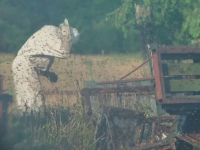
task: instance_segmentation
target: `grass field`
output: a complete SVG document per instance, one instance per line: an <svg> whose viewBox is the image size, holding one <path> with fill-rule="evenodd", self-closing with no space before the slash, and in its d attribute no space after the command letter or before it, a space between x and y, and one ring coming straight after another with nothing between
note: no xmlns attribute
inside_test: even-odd
<svg viewBox="0 0 200 150"><path fill-rule="evenodd" d="M66 107L58 107L54 110L47 110L48 113L46 117L28 116L21 117L12 112L13 108L15 111L15 103L9 107L10 110L8 122L8 133L3 140L3 149L12 150L25 150L29 149L40 150L52 150L56 149L60 150L64 149L93 150L96 142L95 137L94 139L96 126L92 125L84 116L80 108L74 106L72 111ZM77 95L59 94L63 91L76 91L84 87L84 81L91 80L100 81L117 80L141 64L142 60L139 53L134 55L115 55L101 56L71 55L68 59L62 60L56 59L51 69L53 71L58 75L59 79L57 83L50 83L46 78L40 77L44 91L56 91L58 92L46 96L48 103L53 105L62 103L66 106L70 106L75 103L76 103L79 98ZM3 85L4 93L9 93L14 95L13 84L13 79L11 69L12 60L16 57L12 54L0 54L0 75L4 76ZM145 76L144 72L144 68L141 68L127 78L137 78ZM77 80L80 85L77 85Z"/></svg>
<svg viewBox="0 0 200 150"><path fill-rule="evenodd" d="M57 93L51 94L46 94L46 98L49 103L52 104L63 102L68 105L71 104L76 103L77 99L77 95L59 94L60 92L65 91L75 91L84 87L84 81L92 80L97 81L117 80L121 77L129 72L141 64L142 62L140 54L136 54L124 55L117 54L115 55L109 55L105 56L97 55L72 55L67 59L62 60L57 58L51 69L51 70L57 72L59 79L57 83L50 83L46 78L40 77L44 91L48 92L49 91L57 91ZM12 61L15 57L14 54L4 54L0 53L0 75L3 75L4 78L3 83L3 88L5 93L14 94L13 87L13 82L11 68ZM127 78L136 78L143 77L144 73L143 68L141 68ZM77 85L77 80L79 83L79 88Z"/></svg>

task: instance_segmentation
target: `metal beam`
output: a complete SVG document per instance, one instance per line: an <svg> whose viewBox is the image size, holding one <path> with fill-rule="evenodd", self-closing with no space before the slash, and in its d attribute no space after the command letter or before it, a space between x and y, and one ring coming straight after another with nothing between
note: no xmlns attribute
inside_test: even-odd
<svg viewBox="0 0 200 150"><path fill-rule="evenodd" d="M88 88L84 88L82 91L83 96L87 90L88 92L89 90L89 94L92 95L96 94L109 93L120 93L131 92L135 93L133 92L137 93L137 91L148 93L154 93L154 87L152 86L142 86L140 87L134 87L134 90L132 87L128 87L114 88L94 88L90 89Z"/></svg>
<svg viewBox="0 0 200 150"><path fill-rule="evenodd" d="M154 80L156 79L153 77L148 77L144 78L135 78L124 80L119 80L121 81L115 80L117 81L110 81L98 82L95 84L99 85L110 84L126 83L131 82L143 81Z"/></svg>
<svg viewBox="0 0 200 150"><path fill-rule="evenodd" d="M156 86L156 92L157 100L160 100L165 99L165 92L164 79L162 69L161 58L160 54L156 53L154 53L152 57L153 63L154 74Z"/></svg>
<svg viewBox="0 0 200 150"><path fill-rule="evenodd" d="M132 71L127 74L124 76L119 79L122 80L137 70L147 63L147 62L151 60L152 57L151 57L148 59L139 66Z"/></svg>

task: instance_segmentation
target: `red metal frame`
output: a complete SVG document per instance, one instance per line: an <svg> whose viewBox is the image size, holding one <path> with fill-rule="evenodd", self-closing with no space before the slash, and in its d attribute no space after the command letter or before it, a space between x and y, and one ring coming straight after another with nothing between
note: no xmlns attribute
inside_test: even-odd
<svg viewBox="0 0 200 150"><path fill-rule="evenodd" d="M97 82L96 85L105 85L100 88L86 89L85 88L86 92L82 91L82 93L85 98L87 106L91 107L90 99L90 95L96 94L99 93L116 93L131 92L144 93L144 95L146 95L145 93L152 93L153 91L148 89L146 92L142 89L145 89L141 87L132 87L132 88L126 85L122 88L121 89L117 88L107 88L108 86L106 85L111 84L115 84L132 82L141 81L151 80L155 80L156 89L154 89L154 94L156 90L156 99L158 103L162 105L167 104L181 104L192 103L190 104L200 103L200 99L196 98L184 98L180 97L172 98L166 98L165 81L164 83L165 77L163 71L162 61L164 60L171 59L171 56L174 60L177 56L177 58L186 59L190 59L196 56L196 54L200 55L200 48L190 47L161 47L154 49L152 52L152 57L145 61L138 67L124 76L119 80L115 81ZM122 80L125 78L136 70L141 67L151 59L152 59L153 69L154 73L154 77L153 77L134 79Z"/></svg>
<svg viewBox="0 0 200 150"><path fill-rule="evenodd" d="M149 59L146 61L141 65L120 79L120 80L116 81L97 82L96 84L99 85L105 85L104 88L86 88L82 90L82 95L85 97L86 103L88 110L92 110L91 109L90 95L99 94L113 93L134 92L139 92L136 90L138 90L145 93L146 90L149 93L154 93L154 87L136 87L132 88L127 86L120 88L107 88L108 83L109 84L114 84L131 82L140 81L151 80L155 80L156 86L156 95L158 103L163 105L164 106L171 106L169 107L176 106L174 107L178 106L174 104L186 104L188 103L193 104L197 103L200 104L200 99L196 98L168 98L166 97L165 86L165 77L163 73L162 60L172 59L169 57L172 56L174 60L174 58L179 58L183 56L183 59L189 59L187 54L191 54L193 55L189 58L196 58L195 54L199 54L196 56L199 56L200 52L200 48L182 47L164 47L153 50L152 57L151 57L153 64L154 77L145 78L139 79L134 79L122 80L123 79L132 73L148 61L151 59ZM153 133L151 137L152 143L144 146L144 147L140 146L139 145L138 150L142 148L144 149L148 149L156 146L161 148L162 150L173 149L172 145L170 145L175 143L176 142L168 143L163 145L163 143L155 143L154 139L154 135ZM198 145L199 145L200 140L199 136L199 132L195 134L191 133L192 134L182 135L182 138ZM158 126L156 130L164 129L168 130L168 128L163 128L162 126ZM153 131L155 130L156 126L155 122L153 125ZM174 105L164 105L166 104L172 104ZM138 146L139 144L140 140L139 142L138 140ZM149 88L150 89L145 89L145 88ZM179 137L174 137L177 138L181 138Z"/></svg>
<svg viewBox="0 0 200 150"><path fill-rule="evenodd" d="M153 56L153 60L155 79L156 83L157 99L161 101L158 102L161 104L176 104L193 103L200 103L200 99L196 98L181 98L183 97L177 98L166 98L165 92L165 88L163 72L162 63L162 58L160 57L164 57L166 53L169 57L169 55L172 57L176 55L177 54L179 55L184 54L188 54L189 57L189 54L200 54L200 48L190 47L163 47L155 50Z"/></svg>
<svg viewBox="0 0 200 150"><path fill-rule="evenodd" d="M164 85L164 79L162 71L161 58L159 54L154 52L153 55L152 59L153 63L154 74L156 86L156 90L157 100L163 100L165 97L165 92L163 88L165 88Z"/></svg>

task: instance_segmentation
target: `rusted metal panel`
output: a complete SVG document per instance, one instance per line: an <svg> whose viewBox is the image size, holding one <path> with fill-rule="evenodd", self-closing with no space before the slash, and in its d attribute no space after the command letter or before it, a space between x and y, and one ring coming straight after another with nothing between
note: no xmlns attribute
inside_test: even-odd
<svg viewBox="0 0 200 150"><path fill-rule="evenodd" d="M143 79L145 80L139 79L133 79L132 81L128 82L129 81L124 82L120 83L122 82L117 83L114 81L115 82L110 82L106 83L105 81L105 84L96 84L96 86L92 88L121 88L121 87L123 88L127 86L130 87L137 87L135 88L139 87L152 86L154 85L154 80L150 79L152 78L147 78L151 80Z"/></svg>
<svg viewBox="0 0 200 150"><path fill-rule="evenodd" d="M181 79L179 80L165 80L165 85L166 91L171 92L181 92L196 91L200 91L200 79Z"/></svg>
<svg viewBox="0 0 200 150"><path fill-rule="evenodd" d="M196 76L200 74L200 72L198 72L199 64L197 63L192 63L193 59L198 59L200 56L200 48L190 47L158 47L154 52L158 57L160 56L161 58L159 62L158 61L158 66L163 66L157 69L160 71L161 76L160 83L159 87L161 87L162 96L162 103L159 104L169 104L167 105L176 104L181 104L192 103L190 104L200 103L199 95L195 95L198 94L193 92L195 91L200 91L200 89L198 85L200 81L200 80L191 78L189 79L181 79L180 76L175 76L178 75L191 75ZM185 59L191 59L190 63L180 63L181 62L173 63L165 62L165 60L182 60ZM162 77L163 73L166 76ZM189 93L184 93L186 92L191 92ZM172 107L175 109L177 108ZM162 63L167 63L165 64ZM163 86L164 83L164 88Z"/></svg>
<svg viewBox="0 0 200 150"><path fill-rule="evenodd" d="M126 149L129 150L152 150L150 149L159 150L176 150L176 148L172 147L174 145L175 141L171 140L165 140L157 142L144 145L143 145L133 148Z"/></svg>
<svg viewBox="0 0 200 150"><path fill-rule="evenodd" d="M102 110L102 114L99 121L96 136L97 139L104 138L97 143L97 150L118 150L122 149L131 150L136 150L136 149L140 150L144 149L145 150L153 148L157 150L163 150L164 148L168 148L172 149L171 141L173 140L173 135L171 139L171 128L172 128L177 118L174 116L164 116L149 118L145 118L144 114L136 111L125 109L110 107L106 107Z"/></svg>
<svg viewBox="0 0 200 150"><path fill-rule="evenodd" d="M97 82L96 85L112 84L123 83L131 82L142 81L148 81L156 79L153 77L147 77L145 78L134 78L125 80L121 80L117 81L119 80L113 81L107 81L101 82Z"/></svg>
<svg viewBox="0 0 200 150"><path fill-rule="evenodd" d="M165 90L164 83L164 79L162 71L161 58L159 54L158 53L154 53L152 57L153 63L154 74L156 86L156 92L157 100L161 100L165 99Z"/></svg>
<svg viewBox="0 0 200 150"><path fill-rule="evenodd" d="M200 134L198 133L192 133L188 134L184 135L184 134L178 137L183 137L181 138L189 142L190 143L191 143L199 147L200 149Z"/></svg>
<svg viewBox="0 0 200 150"><path fill-rule="evenodd" d="M126 108L135 110L135 104L138 100L142 106L147 106L157 113L158 112L153 110L159 110L159 107L156 103L155 98L158 104L162 104L161 109L161 114L163 111L162 107L166 104L169 105L173 104L200 103L199 98L200 94L198 95L193 95L198 93L193 91L200 91L198 84L200 80L195 77L197 79L181 79L181 76L175 77L172 75L198 75L198 69L196 69L200 64L196 63L195 65L191 64L179 64L181 63L173 64L169 64L169 62L164 60L165 58L170 59L174 61L174 58L181 59L183 55L185 59L192 59L193 62L194 57L198 55L200 56L199 52L200 48L196 49L197 48L185 47L161 47L153 51L152 57L154 73L154 77L145 78L141 79L137 79L121 80L122 79L131 73L135 71L135 70L132 71L125 76L119 80L115 81L97 82L97 83L93 81L88 85L91 104L91 107L98 109L103 106L113 106L122 108ZM140 67L145 63L149 61L150 59L143 63ZM165 73L165 68L167 65L167 70ZM154 84L157 86L155 90ZM154 95L156 92L156 96Z"/></svg>
<svg viewBox="0 0 200 150"><path fill-rule="evenodd" d="M190 144L193 149L194 150L199 150L200 148L200 140L199 133L193 133L191 134L184 134L186 135L182 134L177 136L177 138L182 140L187 143Z"/></svg>
<svg viewBox="0 0 200 150"><path fill-rule="evenodd" d="M97 146L96 149L99 150L115 150L126 149L130 146L133 146L137 144L138 137L141 124L145 117L142 113L138 113L134 111L129 110L110 107L105 107L102 111L102 116L99 121L96 135L96 139L103 138L97 142Z"/></svg>
<svg viewBox="0 0 200 150"><path fill-rule="evenodd" d="M171 76L176 75L200 75L200 64L198 63L172 63L168 64L163 64L163 71L164 75L173 75Z"/></svg>
<svg viewBox="0 0 200 150"><path fill-rule="evenodd" d="M158 87L162 89L160 90L157 88L156 90L159 92L157 96L159 100L160 99L162 98L162 103L159 104L168 104L195 103L199 103L198 96L192 97L192 95L187 95L189 94L182 93L182 97L180 93L173 93L176 92L182 92L199 91L200 89L198 85L200 81L192 79L186 79L180 80L180 77L176 77L176 75L199 75L200 73L200 72L198 72L200 64L196 63L173 63L174 64L164 61L167 60L176 60L191 59L191 61L194 59L198 59L199 56L200 58L200 48L192 47L169 47L165 46L167 47L158 47L154 52L154 54L161 58L158 62L156 67L155 65L153 66L158 68L154 69L154 74L157 70L160 76L160 81L158 78L156 84L158 83ZM165 76L162 75L164 74Z"/></svg>
<svg viewBox="0 0 200 150"><path fill-rule="evenodd" d="M154 87L152 86L146 86L142 87L138 87L134 88L129 87L113 88L95 88L91 89L85 88L82 90L82 93L85 93L85 91L89 91L90 96L91 95L95 94L112 93L123 93L128 92L126 93L130 92L135 93L133 92L137 93L137 89L138 90L145 93L154 93Z"/></svg>
<svg viewBox="0 0 200 150"><path fill-rule="evenodd" d="M195 113L194 113L190 115L187 115L185 119L184 124L181 125L182 129L181 131L183 131L176 136L179 138L180 138L186 142L191 144L195 147L199 147L200 149L200 123L199 116L200 118L199 112Z"/></svg>

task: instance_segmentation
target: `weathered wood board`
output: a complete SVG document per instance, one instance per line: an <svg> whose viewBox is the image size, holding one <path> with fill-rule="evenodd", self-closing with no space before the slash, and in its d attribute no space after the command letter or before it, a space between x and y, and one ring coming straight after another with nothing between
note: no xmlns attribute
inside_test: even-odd
<svg viewBox="0 0 200 150"><path fill-rule="evenodd" d="M173 75L171 76L176 75L200 75L200 63L171 63L169 64L163 64L163 71L164 75L169 75L169 76Z"/></svg>
<svg viewBox="0 0 200 150"><path fill-rule="evenodd" d="M165 86L166 92L180 92L195 91L200 91L200 79L183 79L179 80L165 80Z"/></svg>
<svg viewBox="0 0 200 150"><path fill-rule="evenodd" d="M162 61L163 60L188 60L199 59L200 58L200 54L196 54L192 53L188 54L182 54L178 53L180 54L172 54L174 55L170 54L161 54Z"/></svg>

